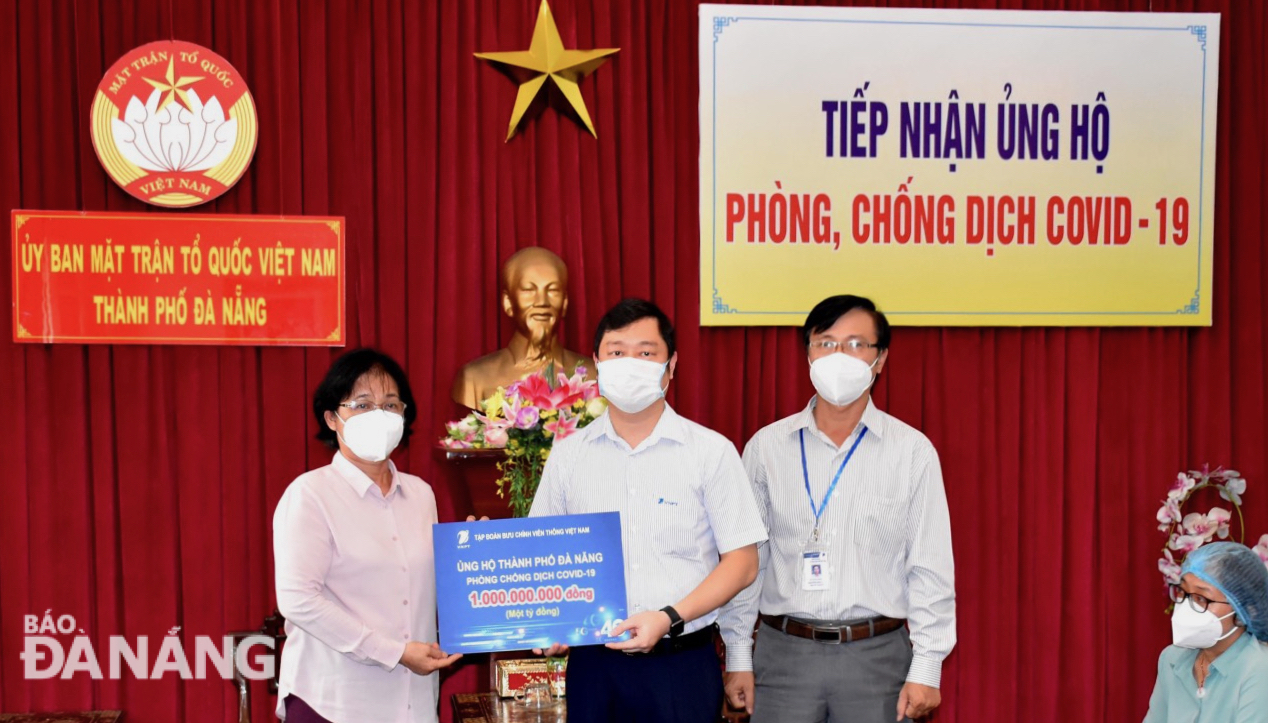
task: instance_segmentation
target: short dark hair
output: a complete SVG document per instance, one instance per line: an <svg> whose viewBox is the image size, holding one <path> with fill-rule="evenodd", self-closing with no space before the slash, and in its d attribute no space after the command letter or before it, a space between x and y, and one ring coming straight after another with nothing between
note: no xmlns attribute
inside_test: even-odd
<svg viewBox="0 0 1268 723"><path fill-rule="evenodd" d="M372 348L359 348L343 354L334 361L313 395L313 411L318 427L316 438L328 447L338 449L337 433L330 428L325 419L325 412L337 412L339 406L351 393L356 383L363 375L373 372L383 372L396 383L401 401L406 404L404 419L405 426L401 442L402 446L407 445L418 410L405 373L399 364L389 356Z"/></svg>
<svg viewBox="0 0 1268 723"><path fill-rule="evenodd" d="M885 314L879 311L873 301L865 297L850 295L837 295L823 300L814 307L807 317L802 329L803 346L808 349L812 335L827 331L844 315L858 308L868 313L873 319L877 334L877 347L883 351L889 348L891 336L890 326Z"/></svg>
<svg viewBox="0 0 1268 723"><path fill-rule="evenodd" d="M655 304L646 300L635 298L625 298L606 312L599 322L594 336L593 353L598 356L602 339L607 332L625 328L645 318L653 318L657 320L660 335L668 348L668 353L671 358L676 350L676 339L674 327L668 316Z"/></svg>

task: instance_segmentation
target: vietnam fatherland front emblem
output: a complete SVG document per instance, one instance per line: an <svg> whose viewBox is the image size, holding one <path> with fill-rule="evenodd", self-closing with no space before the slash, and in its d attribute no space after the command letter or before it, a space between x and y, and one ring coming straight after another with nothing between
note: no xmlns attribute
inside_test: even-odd
<svg viewBox="0 0 1268 723"><path fill-rule="evenodd" d="M125 54L107 72L99 86L91 109L91 134L97 156L111 178L134 197L151 204L167 207L186 207L205 203L225 193L244 173L254 154L258 132L257 117L252 97L242 77L225 59L201 45L178 41L161 41L143 45Z"/></svg>

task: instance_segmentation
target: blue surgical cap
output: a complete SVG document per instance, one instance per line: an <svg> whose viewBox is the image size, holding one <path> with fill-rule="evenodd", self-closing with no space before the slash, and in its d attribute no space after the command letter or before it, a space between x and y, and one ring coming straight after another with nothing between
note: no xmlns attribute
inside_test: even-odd
<svg viewBox="0 0 1268 723"><path fill-rule="evenodd" d="M1219 590L1231 604L1238 618L1246 627L1248 632L1260 641L1268 642L1268 568L1256 553L1244 545L1233 542L1217 542L1204 545L1188 554L1182 567L1181 574L1191 574Z"/></svg>

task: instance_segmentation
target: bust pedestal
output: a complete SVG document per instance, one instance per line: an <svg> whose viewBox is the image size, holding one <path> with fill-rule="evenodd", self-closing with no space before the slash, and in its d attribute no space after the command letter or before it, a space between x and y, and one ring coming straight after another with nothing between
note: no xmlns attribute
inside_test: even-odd
<svg viewBox="0 0 1268 723"><path fill-rule="evenodd" d="M496 481L501 475L496 464L506 458L504 451L499 449L455 449L441 448L444 455L452 471L452 477L459 489L465 490L470 500L469 512L477 517L487 516L491 519L510 518L510 509L506 500L498 496Z"/></svg>
<svg viewBox="0 0 1268 723"><path fill-rule="evenodd" d="M496 463L506 458L503 450L461 450L438 447L436 452L444 458L445 475L448 480L452 506L458 520L464 519L467 514L494 519L511 517L509 507L497 494L496 480L501 476ZM490 690L493 667L490 654L469 655L452 669L442 676L442 696L473 695ZM442 722L470 720L462 715L457 715L457 705L452 707L442 706L440 712Z"/></svg>

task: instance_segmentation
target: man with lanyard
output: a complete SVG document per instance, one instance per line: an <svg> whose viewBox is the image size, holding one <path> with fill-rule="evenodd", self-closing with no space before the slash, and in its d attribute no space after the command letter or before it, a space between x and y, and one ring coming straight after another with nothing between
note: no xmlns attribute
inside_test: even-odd
<svg viewBox="0 0 1268 723"><path fill-rule="evenodd" d="M810 312L802 331L816 395L803 411L761 429L746 446L743 459L770 536L761 549L759 578L724 609L719 620L727 649L726 694L732 705L749 710L753 723L876 722L921 718L940 705L940 666L955 644L954 568L947 501L936 451L924 435L874 406L869 391L887 358L891 330L885 317L867 298L845 295L825 299ZM755 651L752 633L760 618Z"/></svg>
<svg viewBox="0 0 1268 723"><path fill-rule="evenodd" d="M572 649L568 670L567 716L570 723L713 723L723 706L721 670L713 642L717 610L757 578L758 546L767 536L740 458L733 444L723 436L676 414L663 398L676 367L675 332L667 316L651 302L627 298L608 311L600 321L593 341L599 388L609 403L608 411L584 429L556 443L548 460L529 516L620 512L629 617L612 631L614 638L628 632L629 639ZM546 653L557 655L564 648L555 644Z"/></svg>

